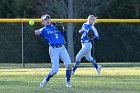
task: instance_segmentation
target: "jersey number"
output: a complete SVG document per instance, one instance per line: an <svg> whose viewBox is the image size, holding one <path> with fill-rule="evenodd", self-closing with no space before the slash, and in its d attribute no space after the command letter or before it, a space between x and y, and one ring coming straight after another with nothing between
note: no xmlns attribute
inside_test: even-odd
<svg viewBox="0 0 140 93"><path fill-rule="evenodd" d="M58 34L55 34L55 38L58 38Z"/></svg>

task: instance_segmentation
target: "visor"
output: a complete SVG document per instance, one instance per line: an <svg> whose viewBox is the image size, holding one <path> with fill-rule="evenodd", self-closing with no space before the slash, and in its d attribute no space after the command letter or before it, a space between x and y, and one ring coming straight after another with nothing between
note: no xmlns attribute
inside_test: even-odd
<svg viewBox="0 0 140 93"><path fill-rule="evenodd" d="M50 15L45 15L41 16L41 19L44 20L51 19Z"/></svg>

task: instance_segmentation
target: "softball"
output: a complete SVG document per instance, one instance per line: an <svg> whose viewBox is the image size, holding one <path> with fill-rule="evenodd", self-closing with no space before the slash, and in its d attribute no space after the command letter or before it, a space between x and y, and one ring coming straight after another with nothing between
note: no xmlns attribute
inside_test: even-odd
<svg viewBox="0 0 140 93"><path fill-rule="evenodd" d="M34 20L29 20L29 25L32 26L34 25Z"/></svg>

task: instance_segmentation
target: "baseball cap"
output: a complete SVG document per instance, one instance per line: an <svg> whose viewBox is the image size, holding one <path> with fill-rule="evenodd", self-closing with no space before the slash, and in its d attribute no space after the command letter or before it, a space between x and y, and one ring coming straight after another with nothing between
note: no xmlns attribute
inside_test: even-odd
<svg viewBox="0 0 140 93"><path fill-rule="evenodd" d="M45 14L47 15L42 15L41 18L42 20L51 19L50 15Z"/></svg>

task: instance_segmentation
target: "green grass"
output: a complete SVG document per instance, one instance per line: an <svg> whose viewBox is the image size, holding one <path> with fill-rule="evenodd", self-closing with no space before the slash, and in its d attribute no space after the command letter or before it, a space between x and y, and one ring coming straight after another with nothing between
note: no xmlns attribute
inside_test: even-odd
<svg viewBox="0 0 140 93"><path fill-rule="evenodd" d="M116 62L118 63L113 62L111 63L98 63L100 64L105 68L111 68L109 67L113 68L111 67L117 67L121 68L122 66L122 68L126 67L124 68L129 67L140 67L140 62L118 62L120 63ZM49 63L25 63L25 68L50 68L51 66L51 64ZM21 63L0 63L0 69L7 69L8 68L10 69L13 68L11 69L16 68L23 68ZM92 67L91 63L82 63L81 62L80 67L86 68L84 67L88 68L86 67ZM64 64L60 64L60 67L63 68L64 66Z"/></svg>
<svg viewBox="0 0 140 93"><path fill-rule="evenodd" d="M52 68L28 68L31 66L27 65L25 65L29 67L27 68L13 68L11 67L10 69L2 68L2 64L0 67L0 93L140 93L140 68L137 64L137 66L133 66L129 64L129 66L127 67L122 67L115 66L111 67L111 66L103 68L102 71L101 76L96 76L95 70L89 66L88 68L84 67L82 67L78 68L74 76L73 75L71 79L71 83L73 86L72 91L65 87L65 68L60 68L59 72L54 76L44 88L40 88L39 85L40 81L46 76L51 69ZM108 65L106 64L102 64L103 66Z"/></svg>

